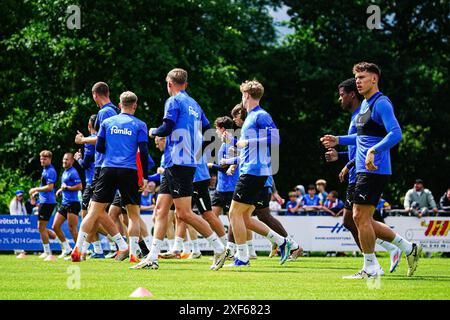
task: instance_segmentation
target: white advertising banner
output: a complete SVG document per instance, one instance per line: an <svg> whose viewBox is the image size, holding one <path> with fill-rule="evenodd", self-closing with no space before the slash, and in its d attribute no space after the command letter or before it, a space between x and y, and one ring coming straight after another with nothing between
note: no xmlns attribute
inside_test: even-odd
<svg viewBox="0 0 450 320"><path fill-rule="evenodd" d="M291 237L295 239L306 251L357 251L359 250L355 243L351 234L342 224L342 217L320 216L302 216L298 217L294 216L276 216L281 222ZM443 217L425 218L419 219L415 217L387 217L385 221L393 230L410 241L421 243L425 251L436 252L450 251L450 217ZM269 241L264 237L254 233L253 241L257 251L270 251L271 245ZM201 250L211 250L211 249L205 238L199 236ZM143 218L149 228L153 232L152 216L144 215ZM219 216L228 231L228 222L227 216ZM376 251L382 251L385 250L377 245ZM167 244L162 248L167 251Z"/></svg>

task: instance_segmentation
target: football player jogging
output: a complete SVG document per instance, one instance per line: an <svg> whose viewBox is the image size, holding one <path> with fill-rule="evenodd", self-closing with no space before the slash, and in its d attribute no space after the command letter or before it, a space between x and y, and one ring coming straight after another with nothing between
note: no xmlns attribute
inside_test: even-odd
<svg viewBox="0 0 450 320"><path fill-rule="evenodd" d="M275 183L272 176L270 175L267 180L262 191L258 194L258 198L256 202L255 209L252 215L256 216L261 221L274 231L284 237L289 237L287 232L279 220L274 217L270 212L269 203L273 192L277 197L278 195L275 187ZM238 127L242 127L246 117L247 112L242 106L242 104L238 104L232 109L231 114L235 123ZM292 238L291 241L292 242L290 260L295 260L302 254L303 250ZM232 231L229 235L229 241L226 247L230 250L229 254L234 254L236 247ZM272 244L272 248L268 258L274 257L278 251L278 247L277 243L269 239ZM251 250L252 242L251 238L252 234L247 230L247 244L249 248L249 257L252 258L251 252L255 250ZM231 158L226 160L222 159L220 161L224 164L234 162ZM229 170L233 171L235 165L231 165Z"/></svg>
<svg viewBox="0 0 450 320"><path fill-rule="evenodd" d="M140 230L140 217L139 212L140 198L138 182L138 174L136 164L136 155L139 147L143 172L148 172L148 140L146 124L134 116L137 106L137 96L133 93L128 91L121 94L120 101L122 111L119 115L108 118L101 125L97 138L96 151L105 154L99 178L96 184L88 214L82 222L78 239L72 254L72 261L79 261L79 251L89 232L95 231L96 223L99 215L104 215L105 220L109 220L111 229L109 233L115 235L113 238L120 249L116 258L122 254L126 255L128 251L127 245L114 224L105 211L107 205L113 201L117 189L119 190L123 203L127 209L129 220L129 255L131 263L139 261L137 255ZM147 180L143 178L143 187L146 187Z"/></svg>
<svg viewBox="0 0 450 320"><path fill-rule="evenodd" d="M97 136L100 127L104 120L117 114L120 110L110 101L110 93L108 85L104 82L96 82L92 88L92 98L100 109L94 122L93 131L98 132L94 137L90 130L91 135L88 137L84 137L82 133L78 132L75 138L75 143L81 145L90 144L95 147L97 140ZM96 229L88 236L82 249L82 260L85 256L90 243L94 243L94 258L99 258L104 257L97 231L100 231L104 234L108 234L106 228L112 231L111 219L109 219L100 214ZM95 163L94 174L92 179L91 186L85 195L84 193L83 201L86 205L86 211L81 212L87 214L87 207L91 198L103 164L104 156L101 152L95 151ZM123 254L119 256L115 255L116 259L125 259L127 256L124 251Z"/></svg>
<svg viewBox="0 0 450 320"><path fill-rule="evenodd" d="M334 149L329 149L325 155L328 162L335 161L339 159L343 159L349 163L341 170L339 177L342 183L348 173L348 184L344 209L343 220L344 226L351 232L356 243L361 250L358 235L358 231L353 218L353 202L356 179L356 171L355 167L351 165L352 161L355 157L356 153L356 145L348 145L348 152L338 152ZM338 85L339 95L339 101L343 110L348 111L352 113L351 120L348 132L348 136L357 132L356 125L356 117L359 112L363 98L358 92L355 78L349 78ZM390 273L394 272L401 258L402 252L398 247L388 242L377 238L376 242L390 253L391 266L390 267Z"/></svg>
<svg viewBox="0 0 450 320"><path fill-rule="evenodd" d="M356 119L357 133L352 135L338 136L327 135L321 138L326 148L331 148L338 144L345 145L357 145L355 162L357 175L354 194L353 217L358 230L358 236L364 257L363 269L354 275L343 278L350 279L365 279L382 275L383 271L374 253L376 237L392 243L400 248L406 254L408 266L407 276L412 276L416 269L422 248L419 244L409 242L394 232L387 226L374 220L373 215L377 204L383 191L387 184L392 173L390 157L390 149L402 140L401 129L395 116L392 104L388 98L379 92L378 85L381 72L376 64L364 62L360 62L353 67L358 92L365 97Z"/></svg>
<svg viewBox="0 0 450 320"><path fill-rule="evenodd" d="M40 151L40 163L43 168L40 186L29 190L30 197L34 197L39 192L38 219L38 227L44 250L44 252L38 257L47 260L52 260L53 257L50 249L49 238L54 239L56 238L56 234L52 231L46 228L46 226L56 206L56 201L55 196L54 185L57 179L57 174L51 162L52 160L52 152L46 150Z"/></svg>
<svg viewBox="0 0 450 320"><path fill-rule="evenodd" d="M242 102L247 111L247 116L243 125L240 140L236 143L237 148L241 149L240 154L239 177L231 204L229 216L237 248L237 253L234 262L234 267L249 266L249 258L247 248L247 228L267 237L271 242L276 242L279 247L281 254L280 264L284 263L288 258L292 244L290 240L273 231L262 222L250 217L255 208L259 194L263 189L268 178L272 173L271 154L270 145L279 145L279 133L270 115L259 106L264 90L262 84L254 80L244 82L240 88L242 95Z"/></svg>
<svg viewBox="0 0 450 320"><path fill-rule="evenodd" d="M193 227L207 239L214 251L214 259L211 269L218 270L223 266L226 256L225 247L206 221L192 212L191 206L193 190L193 180L196 168L202 157L201 153L203 141L203 132L210 128L209 123L197 102L187 94L187 72L182 69L172 69L166 77L167 87L170 98L166 101L163 122L159 128L149 130L150 137L159 136L166 136L166 144L164 156L165 162L165 169L155 209L156 213L155 217L154 236L151 251L143 261L135 267L136 269L145 268L157 269L159 266L157 260L160 249L163 244L164 237L167 231L168 215L171 204L174 203L177 217Z"/></svg>
<svg viewBox="0 0 450 320"><path fill-rule="evenodd" d="M79 190L82 190L82 182L77 170L73 167L74 157L72 153L66 153L63 157L63 166L65 170L61 177L61 188L56 192L56 196L62 195L62 203L55 217L52 228L58 237L62 245L63 249L61 255L57 258L64 258L69 256L71 252L71 248L60 226L67 220L69 226L69 230L74 240L78 238L78 233L77 229L78 225L78 217L81 207L78 197Z"/></svg>

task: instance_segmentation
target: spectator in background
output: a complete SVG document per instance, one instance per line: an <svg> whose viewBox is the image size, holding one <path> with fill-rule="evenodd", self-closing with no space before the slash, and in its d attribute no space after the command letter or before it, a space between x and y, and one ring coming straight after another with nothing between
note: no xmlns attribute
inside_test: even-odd
<svg viewBox="0 0 450 320"><path fill-rule="evenodd" d="M321 210L320 200L317 194L316 193L316 189L315 187L312 183L310 186L309 184L307 191L308 193L302 197L300 205L301 208L308 212L316 212Z"/></svg>
<svg viewBox="0 0 450 320"><path fill-rule="evenodd" d="M446 192L440 199L440 208L443 210L450 211L450 188L448 188Z"/></svg>
<svg viewBox="0 0 450 320"><path fill-rule="evenodd" d="M17 190L15 193L15 197L11 200L9 208L10 210L10 215L26 215L27 213L23 198L24 191L22 190ZM23 258L26 254L24 250L14 250L14 252L17 256L17 258Z"/></svg>
<svg viewBox="0 0 450 320"><path fill-rule="evenodd" d="M320 179L316 181L316 187L318 194L317 194L320 200L320 205L323 205L327 198L328 193L326 191L326 180L322 179Z"/></svg>
<svg viewBox="0 0 450 320"><path fill-rule="evenodd" d="M436 214L438 213L438 209L436 203L432 194L430 190L424 188L423 180L417 178L413 188L407 191L404 202L404 208L408 211L410 215L414 215L420 218L425 215L428 215L430 208Z"/></svg>
<svg viewBox="0 0 450 320"><path fill-rule="evenodd" d="M291 191L290 193L289 191L289 200L286 204L286 207L285 207L287 210L286 215L294 215L295 212L297 212L296 208L298 207L297 194L295 191Z"/></svg>
<svg viewBox="0 0 450 320"><path fill-rule="evenodd" d="M294 190L295 190L298 201L299 202L300 202L301 198L306 194L305 189L303 185L297 185Z"/></svg>
<svg viewBox="0 0 450 320"><path fill-rule="evenodd" d="M141 201L140 210L141 214L152 214L155 207L157 195L155 191L156 190L156 186L155 182L151 181L149 181L146 188L144 190L141 195Z"/></svg>
<svg viewBox="0 0 450 320"><path fill-rule="evenodd" d="M327 196L327 197L322 207L322 210L329 214L333 216L338 216L342 214L343 212L344 204L342 200L338 199L338 195L337 191L331 191Z"/></svg>
<svg viewBox="0 0 450 320"><path fill-rule="evenodd" d="M11 215L25 215L28 213L27 212L23 198L24 191L22 190L18 190L15 192L15 196L11 201L9 206L10 214Z"/></svg>

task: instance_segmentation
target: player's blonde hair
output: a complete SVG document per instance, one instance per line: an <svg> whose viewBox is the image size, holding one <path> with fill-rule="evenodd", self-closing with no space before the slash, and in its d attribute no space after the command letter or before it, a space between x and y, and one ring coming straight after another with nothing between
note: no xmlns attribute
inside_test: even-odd
<svg viewBox="0 0 450 320"><path fill-rule="evenodd" d="M42 151L41 151L39 155L42 157L47 157L51 159L52 157L52 152L48 150L44 150Z"/></svg>
<svg viewBox="0 0 450 320"><path fill-rule="evenodd" d="M264 88L262 84L258 81L256 79L252 80L248 80L241 84L240 89L241 93L249 93L252 98L256 100L260 100L262 97L264 93Z"/></svg>

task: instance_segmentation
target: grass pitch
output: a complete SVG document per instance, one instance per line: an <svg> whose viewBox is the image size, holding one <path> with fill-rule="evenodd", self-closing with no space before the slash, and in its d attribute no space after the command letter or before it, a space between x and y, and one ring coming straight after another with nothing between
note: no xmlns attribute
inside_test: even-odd
<svg viewBox="0 0 450 320"><path fill-rule="evenodd" d="M378 258L387 274L378 282L369 283L364 280L342 280L341 276L355 273L362 265L362 258L344 257L302 257L293 262L288 261L284 266L280 266L278 258L260 257L251 263L252 267L238 270L231 270L224 268L216 272L208 270L211 263L209 255L193 261L183 260L160 260L160 270L129 270L129 262L119 262L112 260L90 260L76 264L69 261L45 262L33 255L28 255L26 259L16 259L14 255L0 255L0 299L130 299L129 295L138 287L145 287L154 295L151 299L191 300L196 299L254 299L258 300L267 299L344 299L450 299L450 258L421 258L416 274L411 278L406 278L406 261L404 256L395 273L389 274L389 258L383 254ZM74 283L73 265L79 268L80 289L69 289Z"/></svg>

